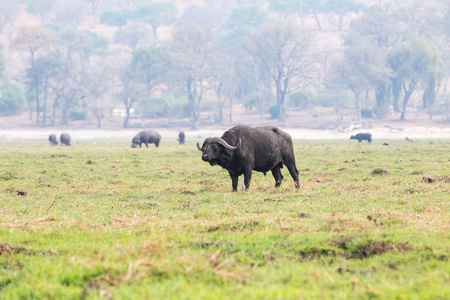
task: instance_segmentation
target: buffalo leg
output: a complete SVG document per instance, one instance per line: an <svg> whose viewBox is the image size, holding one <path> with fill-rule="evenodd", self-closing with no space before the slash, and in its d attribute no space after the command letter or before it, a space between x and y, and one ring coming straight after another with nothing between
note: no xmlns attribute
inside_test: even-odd
<svg viewBox="0 0 450 300"><path fill-rule="evenodd" d="M247 169L245 170L244 171L244 180L245 190L248 190L250 186L250 183L252 175L252 169Z"/></svg>
<svg viewBox="0 0 450 300"><path fill-rule="evenodd" d="M299 173L294 163L290 163L292 164L287 164L286 166L288 169L295 183L295 187L298 189L300 187L299 182Z"/></svg>
<svg viewBox="0 0 450 300"><path fill-rule="evenodd" d="M280 166L278 165L270 171L272 172L272 173L275 179L275 187L279 187L281 185L283 178L282 174L281 173Z"/></svg>
<svg viewBox="0 0 450 300"><path fill-rule="evenodd" d="M229 173L230 176L232 180L232 187L234 192L237 191L238 181L238 176L234 174Z"/></svg>
<svg viewBox="0 0 450 300"><path fill-rule="evenodd" d="M147 148L148 148L148 143L146 142L144 142Z"/></svg>

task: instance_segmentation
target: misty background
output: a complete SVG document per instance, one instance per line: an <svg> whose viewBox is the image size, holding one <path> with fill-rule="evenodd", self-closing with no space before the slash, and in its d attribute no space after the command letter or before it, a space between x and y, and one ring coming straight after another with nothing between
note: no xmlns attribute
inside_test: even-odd
<svg viewBox="0 0 450 300"><path fill-rule="evenodd" d="M0 0L0 124L4 126L32 125L38 127L65 126L90 126L94 128L120 128L175 127L196 130L200 127L214 125L233 125L239 123L264 124L268 123L319 129L339 128L356 124L363 128L377 121L418 119L450 126L450 93L448 89L450 58L450 2L441 0L422 1L342 0L170 0Z"/></svg>

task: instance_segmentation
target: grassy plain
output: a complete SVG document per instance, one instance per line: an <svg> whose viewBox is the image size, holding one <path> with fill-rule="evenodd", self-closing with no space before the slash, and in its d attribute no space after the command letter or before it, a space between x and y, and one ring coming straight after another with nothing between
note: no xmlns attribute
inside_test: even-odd
<svg viewBox="0 0 450 300"><path fill-rule="evenodd" d="M96 143L81 141L70 147L50 147L44 142L0 143L0 299L97 299L101 298L124 299L425 299L450 299L450 140L437 140L422 140L411 144L398 140L386 140L391 146L382 146L382 141L359 145L354 141L294 141L301 186L297 192L286 168L282 169L284 180L281 188L275 188L271 174L254 173L249 191L231 192L231 181L226 170L203 163L193 141L181 146L174 142L162 142L160 147L131 149L128 142L104 140Z"/></svg>

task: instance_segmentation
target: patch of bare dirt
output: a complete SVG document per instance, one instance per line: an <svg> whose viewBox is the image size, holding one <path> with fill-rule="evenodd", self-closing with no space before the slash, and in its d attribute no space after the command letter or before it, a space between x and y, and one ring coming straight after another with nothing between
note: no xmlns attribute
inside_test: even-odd
<svg viewBox="0 0 450 300"><path fill-rule="evenodd" d="M432 178L433 177L424 176L421 181L426 183L430 183L441 182L450 183L450 176L446 175L442 176L440 176Z"/></svg>
<svg viewBox="0 0 450 300"><path fill-rule="evenodd" d="M8 254L13 253L18 254L26 251L26 249L22 247L18 246L12 246L5 244L0 244L0 256L4 254Z"/></svg>

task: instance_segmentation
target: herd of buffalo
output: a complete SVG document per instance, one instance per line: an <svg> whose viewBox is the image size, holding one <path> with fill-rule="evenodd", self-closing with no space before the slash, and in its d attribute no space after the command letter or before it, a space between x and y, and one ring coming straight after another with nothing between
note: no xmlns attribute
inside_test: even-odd
<svg viewBox="0 0 450 300"><path fill-rule="evenodd" d="M232 185L233 191L237 191L238 181L238 177L243 175L242 189L246 190L249 189L253 171L263 172L265 176L267 172L271 171L275 181L275 187L281 186L283 178L281 170L285 165L294 181L297 190L299 187L299 173L296 166L293 143L291 136L284 131L274 126L254 127L239 125L228 130L220 137L209 137L205 139L202 146L197 143L197 147L202 153L202 160L209 163L211 166L218 165L227 170L232 181ZM154 144L158 148L161 140L161 134L154 130L143 130L133 137L131 148L141 147L143 143L148 149L148 144ZM373 142L371 133L359 133L349 138L357 140L360 144L364 139L369 143ZM61 145L71 146L71 136L67 133L61 133L60 140ZM58 145L58 140L55 134L49 135L49 143L52 145ZM185 141L185 133L180 131L177 140L181 146Z"/></svg>

